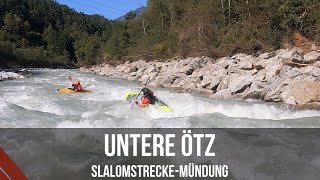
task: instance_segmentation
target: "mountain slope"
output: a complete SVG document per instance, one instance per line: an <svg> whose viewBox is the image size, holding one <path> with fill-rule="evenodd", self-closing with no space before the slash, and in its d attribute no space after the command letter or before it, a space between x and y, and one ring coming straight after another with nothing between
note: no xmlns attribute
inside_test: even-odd
<svg viewBox="0 0 320 180"><path fill-rule="evenodd" d="M135 13L137 18L141 17L147 8L147 7L142 6L142 7L135 9L137 10L131 11ZM117 21L124 22L125 20L125 18L128 13L124 15L115 19L115 21Z"/></svg>

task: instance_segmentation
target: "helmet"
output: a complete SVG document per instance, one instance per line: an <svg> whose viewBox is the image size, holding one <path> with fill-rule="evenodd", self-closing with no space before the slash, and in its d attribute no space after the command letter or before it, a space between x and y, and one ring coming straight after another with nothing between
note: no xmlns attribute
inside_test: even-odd
<svg viewBox="0 0 320 180"><path fill-rule="evenodd" d="M150 94L149 93L150 90L148 88L144 88L140 91L142 91L144 95Z"/></svg>
<svg viewBox="0 0 320 180"><path fill-rule="evenodd" d="M76 80L74 84L76 85L80 85L80 80Z"/></svg>

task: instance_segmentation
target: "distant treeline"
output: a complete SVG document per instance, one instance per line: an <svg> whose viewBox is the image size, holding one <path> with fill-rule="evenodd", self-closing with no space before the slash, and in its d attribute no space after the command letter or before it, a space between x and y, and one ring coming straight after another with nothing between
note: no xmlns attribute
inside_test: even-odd
<svg viewBox="0 0 320 180"><path fill-rule="evenodd" d="M162 59L176 57L199 56L203 55L216 57L241 52L253 54L280 48L284 44L292 44L292 33L298 32L313 41L320 42L320 5L319 0L198 0L148 0L146 10L143 16L136 18L134 13L128 13L124 22L111 21L99 15L86 15L75 11L64 5L59 4L51 0L0 0L0 66L30 66L35 67L89 65L105 62L114 63L126 60L136 60L142 58L147 60Z"/></svg>

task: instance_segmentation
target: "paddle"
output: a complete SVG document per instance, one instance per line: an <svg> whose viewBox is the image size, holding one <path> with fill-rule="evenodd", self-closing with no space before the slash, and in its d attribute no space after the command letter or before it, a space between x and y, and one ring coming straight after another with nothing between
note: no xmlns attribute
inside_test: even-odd
<svg viewBox="0 0 320 180"><path fill-rule="evenodd" d="M73 84L72 77L70 76L68 76L68 80Z"/></svg>
<svg viewBox="0 0 320 180"><path fill-rule="evenodd" d="M134 101L134 103L133 102L130 108L132 108L136 100L137 100L140 95L142 91L142 88L139 93L136 97ZM149 76L145 84L144 85L145 87L148 83L150 78Z"/></svg>

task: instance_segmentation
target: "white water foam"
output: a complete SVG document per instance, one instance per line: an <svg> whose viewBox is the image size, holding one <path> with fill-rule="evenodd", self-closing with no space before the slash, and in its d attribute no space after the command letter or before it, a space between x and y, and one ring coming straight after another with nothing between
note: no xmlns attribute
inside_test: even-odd
<svg viewBox="0 0 320 180"><path fill-rule="evenodd" d="M55 124L53 127L192 127L196 124L202 127L221 125L223 127L262 127L290 127L295 126L304 128L304 124L308 127L320 127L320 122L317 120L320 115L320 111L293 111L279 108L275 105L258 102L254 101L250 102L240 101L220 101L188 94L184 93L171 92L163 89L154 89L155 95L170 106L174 110L171 112L163 112L155 106L151 106L145 109L141 109L135 106L131 108L131 104L124 100L124 94L128 91L139 91L141 86L137 84L120 80L114 80L105 77L88 74L82 74L77 71L67 70L57 70L41 69L35 71L40 74L27 79L7 82L5 86L0 85L0 110L2 113L0 119L7 126L17 127L17 122L20 128L34 123L38 127L51 127ZM72 75L73 79L80 79L85 88L94 91L91 93L58 93L55 89L66 87L70 87L70 83L67 79L68 75ZM33 117L22 121L16 122L8 117L23 116L26 111L22 111L17 107L21 107L27 110L34 111L32 116L26 116L26 118ZM44 113L49 113L55 116L62 117L53 122L47 119L43 119L43 124L39 119L48 117ZM299 121L299 123L293 124L288 124L290 120ZM311 121L303 124L303 119L311 119ZM9 107L8 102L17 106Z"/></svg>

